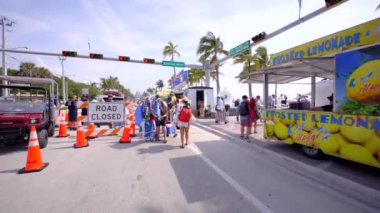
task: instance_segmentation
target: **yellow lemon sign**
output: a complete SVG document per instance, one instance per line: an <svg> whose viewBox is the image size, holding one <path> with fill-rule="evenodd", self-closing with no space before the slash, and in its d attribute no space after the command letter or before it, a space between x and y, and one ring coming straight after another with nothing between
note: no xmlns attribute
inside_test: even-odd
<svg viewBox="0 0 380 213"><path fill-rule="evenodd" d="M361 103L370 104L378 104L380 101L380 60L373 60L366 63L361 66L354 71L346 81L346 85L347 95L350 99L355 100Z"/></svg>

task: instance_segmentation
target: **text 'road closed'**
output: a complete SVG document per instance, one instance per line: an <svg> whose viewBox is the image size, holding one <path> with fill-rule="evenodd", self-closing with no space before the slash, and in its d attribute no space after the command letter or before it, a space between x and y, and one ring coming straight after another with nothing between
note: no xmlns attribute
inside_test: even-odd
<svg viewBox="0 0 380 213"><path fill-rule="evenodd" d="M124 116L125 111L123 103L90 103L88 112L89 110L88 116L89 122L99 123L102 122L124 122L125 114Z"/></svg>

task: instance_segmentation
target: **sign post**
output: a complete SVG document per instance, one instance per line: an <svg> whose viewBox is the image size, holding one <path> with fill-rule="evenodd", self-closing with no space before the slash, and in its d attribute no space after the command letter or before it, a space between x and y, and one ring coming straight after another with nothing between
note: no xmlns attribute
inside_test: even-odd
<svg viewBox="0 0 380 213"><path fill-rule="evenodd" d="M250 47L250 40L248 40L239 45L233 48L229 51L229 56L232 57L236 55L249 49Z"/></svg>
<svg viewBox="0 0 380 213"><path fill-rule="evenodd" d="M94 103L90 102L89 104L88 113L88 121L94 123L100 123L121 122L125 122L125 110L124 103L112 103L107 102L103 103Z"/></svg>

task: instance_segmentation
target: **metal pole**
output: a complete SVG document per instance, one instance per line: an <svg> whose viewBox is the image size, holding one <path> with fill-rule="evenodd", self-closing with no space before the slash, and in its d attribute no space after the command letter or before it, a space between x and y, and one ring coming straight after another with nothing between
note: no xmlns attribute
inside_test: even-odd
<svg viewBox="0 0 380 213"><path fill-rule="evenodd" d="M268 109L268 94L269 96L268 88L269 80L269 76L268 74L264 74L264 103L265 109Z"/></svg>
<svg viewBox="0 0 380 213"><path fill-rule="evenodd" d="M67 59L63 57L59 57L60 62L61 60L62 74L62 81L61 79L62 87L62 91L63 99L62 97L64 104L66 101L66 91L65 86L66 88L65 79L64 67L63 62Z"/></svg>
<svg viewBox="0 0 380 213"><path fill-rule="evenodd" d="M2 48L5 49L5 22L6 18L4 17L3 16L1 20L2 28ZM5 65L6 67L5 58L5 53L3 50L2 55L2 74L5 76L7 76L7 71ZM8 91L5 87L3 90L3 96L7 96ZM3 81L3 84L6 85L7 85L7 81Z"/></svg>
<svg viewBox="0 0 380 213"><path fill-rule="evenodd" d="M311 78L311 107L315 107L316 99L316 77L314 76L312 77Z"/></svg>

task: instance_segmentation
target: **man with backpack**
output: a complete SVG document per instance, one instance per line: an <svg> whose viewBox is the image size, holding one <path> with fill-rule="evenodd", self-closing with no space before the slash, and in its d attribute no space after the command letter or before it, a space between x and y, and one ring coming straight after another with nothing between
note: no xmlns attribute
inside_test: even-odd
<svg viewBox="0 0 380 213"><path fill-rule="evenodd" d="M161 127L163 134L164 139L163 142L166 143L167 143L166 136L166 124L168 120L168 107L165 101L161 100L163 99L159 97L157 97L158 107L159 108L158 113L159 115L155 118L156 130L156 140L159 141L160 130L160 126Z"/></svg>
<svg viewBox="0 0 380 213"><path fill-rule="evenodd" d="M238 107L238 111L240 118L241 132L241 136L240 134L241 139L249 139L249 132L252 123L250 118L249 107L248 97L246 95L242 95L242 100L239 106Z"/></svg>

